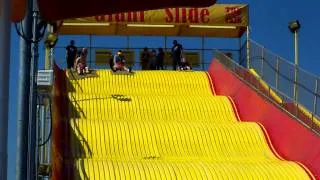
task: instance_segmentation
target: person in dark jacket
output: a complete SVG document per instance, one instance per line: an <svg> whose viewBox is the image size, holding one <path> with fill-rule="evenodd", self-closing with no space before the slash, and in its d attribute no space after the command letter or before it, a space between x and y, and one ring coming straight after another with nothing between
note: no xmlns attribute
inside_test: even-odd
<svg viewBox="0 0 320 180"><path fill-rule="evenodd" d="M157 62L157 53L155 49L152 49L150 56L150 65L149 63L150 70L156 70Z"/></svg>
<svg viewBox="0 0 320 180"><path fill-rule="evenodd" d="M172 51L173 63L173 70L176 70L177 66L180 66L181 62L182 55L183 51L183 48L181 44L179 44L177 40L174 40L173 43Z"/></svg>
<svg viewBox="0 0 320 180"><path fill-rule="evenodd" d="M146 47L145 47L141 55L141 62L142 70L147 70L149 69L148 65L149 66L150 57L150 53L148 48Z"/></svg>
<svg viewBox="0 0 320 180"><path fill-rule="evenodd" d="M164 67L164 58L165 54L163 50L163 48L159 48L158 51L157 57L156 68L158 70L162 70L164 69L163 65Z"/></svg>
<svg viewBox="0 0 320 180"><path fill-rule="evenodd" d="M77 51L77 47L75 46L75 42L76 41L72 40L70 42L70 46L69 44L66 48L66 56L67 64L67 68L70 69L73 67L74 63L74 62L76 59Z"/></svg>

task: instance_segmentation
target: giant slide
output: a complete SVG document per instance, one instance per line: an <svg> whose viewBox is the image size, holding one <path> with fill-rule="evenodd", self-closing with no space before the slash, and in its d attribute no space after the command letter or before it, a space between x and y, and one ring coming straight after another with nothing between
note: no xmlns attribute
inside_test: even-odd
<svg viewBox="0 0 320 180"><path fill-rule="evenodd" d="M209 74L205 72L149 71L137 71L134 75L114 74L107 70L97 70L92 77L78 78L72 73L63 71L56 68L53 133L53 179L162 179L188 179L192 180L205 179L242 179L246 180L253 179L295 180L314 179L312 174L302 163L284 160L272 145L267 132L262 124L254 122L246 122L240 119L237 108L230 97L215 94L215 86L212 82Z"/></svg>

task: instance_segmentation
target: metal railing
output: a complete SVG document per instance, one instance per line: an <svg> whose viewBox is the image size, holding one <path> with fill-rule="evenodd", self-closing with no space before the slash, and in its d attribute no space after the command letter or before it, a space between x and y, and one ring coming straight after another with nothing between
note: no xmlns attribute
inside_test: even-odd
<svg viewBox="0 0 320 180"><path fill-rule="evenodd" d="M265 49L260 48L257 44L251 43L251 54L251 67L254 71L249 70L225 55L225 53L219 52L215 52L217 60L223 64L228 69L234 73L238 77L249 85L261 95L267 98L271 102L278 106L281 109L296 119L301 123L319 135L320 135L320 117L315 113L320 113L317 111L313 111L302 103L312 102L306 105L312 105L318 107L317 101L319 101L319 88L317 92L311 90L311 87L316 88L319 81L316 77L300 69L299 68L299 73L303 73L305 74L299 75L298 88L299 101L294 101L293 95L294 71L294 65L271 53ZM314 84L311 82L303 82L305 77L315 80ZM259 75L253 75L255 71ZM257 55L261 52L260 56Z"/></svg>
<svg viewBox="0 0 320 180"><path fill-rule="evenodd" d="M250 40L250 68L254 69L259 75L262 79L270 85L276 90L285 94L291 99L295 100L294 103L302 105L311 112L315 115L320 116L320 78L298 67L281 57L271 52L267 49L255 42ZM243 55L240 62L245 62L244 58L247 57ZM240 54L247 54L246 53L243 48ZM295 82L295 75L297 75L297 79Z"/></svg>
<svg viewBox="0 0 320 180"><path fill-rule="evenodd" d="M137 48L115 47L87 47L88 51L87 63L90 68L95 69L105 69L109 68L109 63L107 58L104 64L97 63L95 54L96 50L111 50L112 54L115 54L119 49L127 51L134 51L134 59L133 61L134 63L130 65L136 70L140 70L141 68L140 58L140 54L144 48ZM193 70L207 70L212 60L215 56L214 52L217 50L224 52L235 59L240 59L240 49L184 49L184 52L197 52L199 55L199 63L193 65ZM66 47L55 47L55 60L58 66L64 69L67 65L65 56L66 54ZM169 56L169 59L165 60L164 68L168 70L172 70L172 60ZM164 51L170 54L172 48L164 49ZM149 52L153 49L158 49L156 48L149 47ZM80 49L81 47L77 48Z"/></svg>

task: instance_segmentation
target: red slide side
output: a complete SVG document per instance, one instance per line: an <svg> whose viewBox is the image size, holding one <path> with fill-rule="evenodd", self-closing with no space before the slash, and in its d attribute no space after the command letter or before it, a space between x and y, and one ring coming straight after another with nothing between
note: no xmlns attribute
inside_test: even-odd
<svg viewBox="0 0 320 180"><path fill-rule="evenodd" d="M271 103L262 96L255 92L256 91L239 79L232 72L228 70L221 64L215 60L211 64L208 71L214 85L216 94L219 95L230 96L233 100L236 106L242 121L256 122L262 124L266 130L274 147L280 156L288 160L300 162L308 168L316 178L320 180L320 137L316 135L280 109L275 105Z"/></svg>

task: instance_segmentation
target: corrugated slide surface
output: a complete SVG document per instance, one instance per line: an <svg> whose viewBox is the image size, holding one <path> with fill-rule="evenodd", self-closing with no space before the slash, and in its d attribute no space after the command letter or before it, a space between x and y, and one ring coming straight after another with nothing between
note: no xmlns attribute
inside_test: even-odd
<svg viewBox="0 0 320 180"><path fill-rule="evenodd" d="M236 109L229 97L215 96L210 80L205 72L146 71L138 71L134 75L114 74L106 70L95 71L95 76L79 79L68 73L66 77L66 97L68 97L67 114L67 121L69 128L68 143L63 154L63 160L71 173L65 174L65 178L81 179L195 179L256 179L295 180L310 179L304 168L297 163L283 160L275 154L261 125L250 122L242 122L238 119Z"/></svg>

